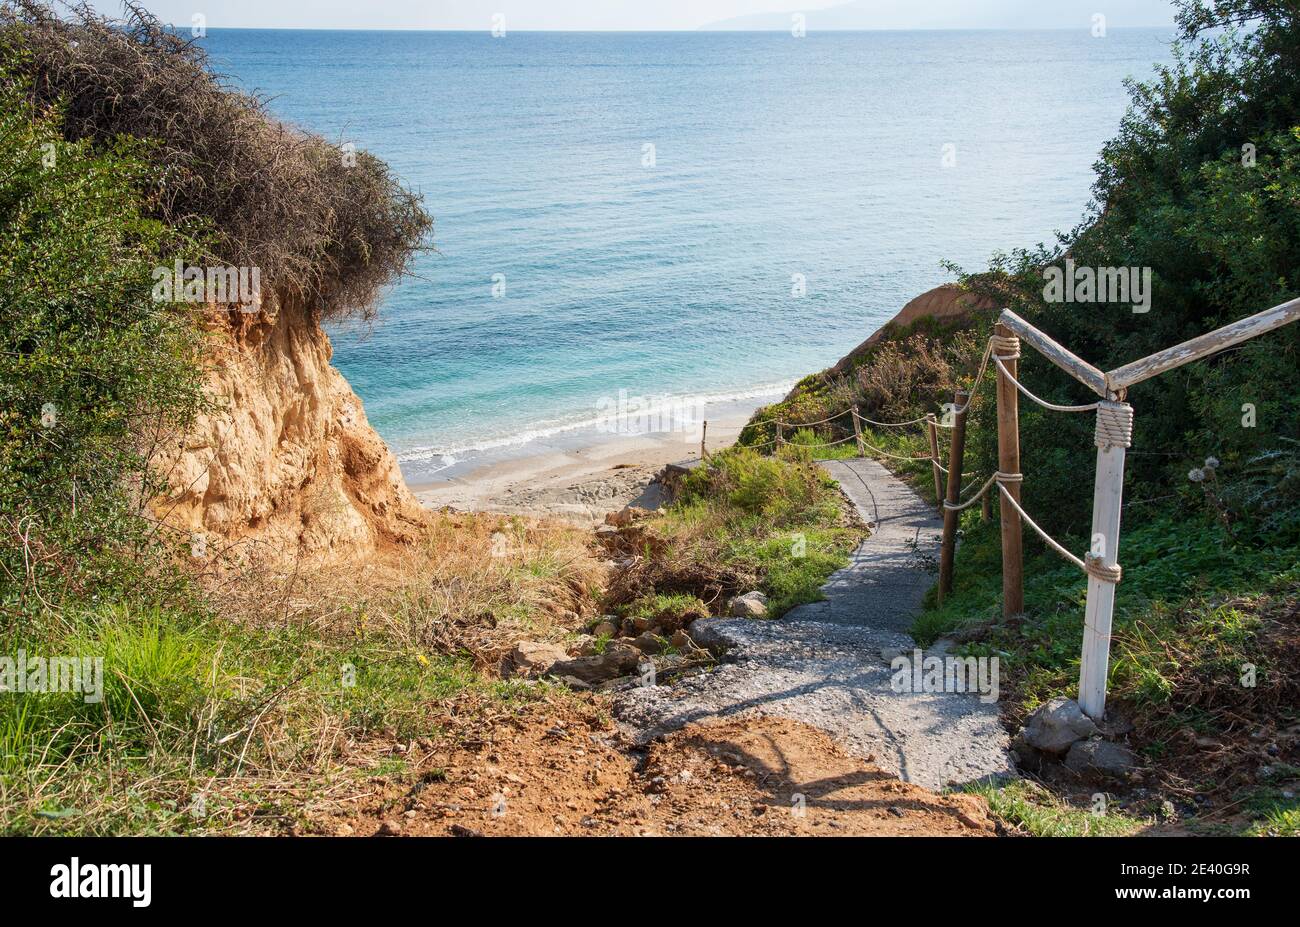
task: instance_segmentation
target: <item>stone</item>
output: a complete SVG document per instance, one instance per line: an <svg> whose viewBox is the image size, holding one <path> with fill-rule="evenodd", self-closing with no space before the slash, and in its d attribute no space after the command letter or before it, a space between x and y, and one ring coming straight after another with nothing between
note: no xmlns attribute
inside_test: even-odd
<svg viewBox="0 0 1300 927"><path fill-rule="evenodd" d="M592 633L596 638L605 637L612 637L617 633L617 629L614 623L607 619L602 620L592 628Z"/></svg>
<svg viewBox="0 0 1300 927"><path fill-rule="evenodd" d="M767 598L762 592L754 591L733 598L729 603L729 612L733 617L752 618L762 618L767 616Z"/></svg>
<svg viewBox="0 0 1300 927"><path fill-rule="evenodd" d="M567 659L568 655L564 648L554 644L536 641L518 641L513 649L502 661L502 676L519 675L533 677L546 675L554 664Z"/></svg>
<svg viewBox="0 0 1300 927"><path fill-rule="evenodd" d="M652 514L647 510L637 506L628 505L616 513L610 513L605 516L605 524L620 528L631 524L638 519L646 517Z"/></svg>
<svg viewBox="0 0 1300 927"><path fill-rule="evenodd" d="M1097 726L1083 712L1075 700L1062 697L1057 697L1039 707L1029 718L1023 728L1020 735L1025 743L1037 750L1056 755L1064 754L1074 743L1097 734Z"/></svg>
<svg viewBox="0 0 1300 927"><path fill-rule="evenodd" d="M632 644L643 653L652 655L660 653L665 647L663 640L651 631L646 631L633 640Z"/></svg>
<svg viewBox="0 0 1300 927"><path fill-rule="evenodd" d="M1070 747L1065 759L1065 766L1083 778L1094 781L1124 781L1138 767L1137 755L1124 746L1101 740L1078 741Z"/></svg>
<svg viewBox="0 0 1300 927"><path fill-rule="evenodd" d="M602 653L560 661L550 667L549 674L561 677L571 676L586 684L595 684L635 673L642 658L642 651L624 641L614 640L608 643Z"/></svg>
<svg viewBox="0 0 1300 927"><path fill-rule="evenodd" d="M619 535L619 528L611 524L602 524L596 528L595 533L599 540L603 540L615 538Z"/></svg>
<svg viewBox="0 0 1300 927"><path fill-rule="evenodd" d="M1037 773L1042 769L1045 754L1027 743L1022 735L1017 735L1011 743L1011 754L1017 768L1030 772Z"/></svg>
<svg viewBox="0 0 1300 927"><path fill-rule="evenodd" d="M719 626L723 624L726 619L716 618L700 619L691 624L688 632L690 636L698 646L711 652L716 657L720 659L730 645L729 639L724 635Z"/></svg>
<svg viewBox="0 0 1300 927"><path fill-rule="evenodd" d="M380 825L377 836L399 836L402 832L402 825L396 821L392 820L386 820Z"/></svg>

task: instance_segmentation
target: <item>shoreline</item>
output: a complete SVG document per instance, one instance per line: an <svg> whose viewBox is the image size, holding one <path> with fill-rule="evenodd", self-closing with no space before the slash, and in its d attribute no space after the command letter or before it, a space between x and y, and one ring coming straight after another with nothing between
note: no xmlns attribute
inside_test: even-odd
<svg viewBox="0 0 1300 927"><path fill-rule="evenodd" d="M486 459L471 468L441 480L409 481L410 488L422 505L437 510L448 508L460 512L481 512L563 518L584 523L600 522L606 513L634 503L652 509L661 501L652 480L668 464L700 457L700 434L696 428L683 431L636 434L610 434L593 430L565 435L562 440L538 441ZM750 401L709 413L707 447L712 452L732 445L756 409L767 403Z"/></svg>

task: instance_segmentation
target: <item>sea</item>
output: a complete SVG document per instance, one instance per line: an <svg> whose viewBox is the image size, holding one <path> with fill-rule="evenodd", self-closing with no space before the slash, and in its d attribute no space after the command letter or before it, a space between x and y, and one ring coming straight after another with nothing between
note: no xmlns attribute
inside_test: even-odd
<svg viewBox="0 0 1300 927"><path fill-rule="evenodd" d="M340 144L351 143L384 159L434 216L433 250L384 295L378 322L330 324L335 360L413 485L436 483L500 459L618 431L675 428L718 410L757 407L779 397L800 379L835 362L920 293L954 278L953 266L978 271L996 254L1052 241L1085 219L1099 153L1118 128L1129 101L1126 80L1145 80L1172 57L1170 29L1111 29L1101 38L1083 29L1058 31L768 32L576 33L261 30L211 29L201 41L215 65L236 86L266 95L273 114Z"/></svg>

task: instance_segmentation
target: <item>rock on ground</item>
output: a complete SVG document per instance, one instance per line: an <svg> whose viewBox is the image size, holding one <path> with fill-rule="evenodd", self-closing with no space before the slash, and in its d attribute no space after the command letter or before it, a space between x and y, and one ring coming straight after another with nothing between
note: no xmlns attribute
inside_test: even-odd
<svg viewBox="0 0 1300 927"><path fill-rule="evenodd" d="M915 644L907 631L933 578L918 562L917 553L935 555L941 524L934 510L877 462L864 459L823 463L874 530L854 555L849 566L833 575L824 588L827 600L795 608L779 620L711 619L694 623L690 633L702 647L728 646L727 662L710 673L689 677L673 685L635 688L619 695L615 713L641 743L704 718L762 714L806 722L830 733L843 747L859 757L872 757L881 768L905 780L932 788L1014 773L996 704L983 704L976 694L893 692L891 670L881 651L911 652Z"/></svg>
<svg viewBox="0 0 1300 927"><path fill-rule="evenodd" d="M1065 697L1057 697L1042 705L1031 714L1021 732L1021 737L1028 746L1040 751L1058 755L1066 752L1075 743L1099 732L1095 723L1085 715L1076 701Z"/></svg>
<svg viewBox="0 0 1300 927"><path fill-rule="evenodd" d="M762 592L754 591L735 597L730 601L728 610L731 617L748 618L763 618L767 616L767 598Z"/></svg>
<svg viewBox="0 0 1300 927"><path fill-rule="evenodd" d="M1102 740L1078 741L1070 747L1065 759L1065 766L1086 780L1099 782L1124 781L1138 765L1137 755L1124 746Z"/></svg>

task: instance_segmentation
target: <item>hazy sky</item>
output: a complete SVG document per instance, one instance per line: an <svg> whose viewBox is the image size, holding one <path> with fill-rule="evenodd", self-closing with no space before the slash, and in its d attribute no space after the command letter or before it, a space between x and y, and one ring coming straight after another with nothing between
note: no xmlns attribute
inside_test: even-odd
<svg viewBox="0 0 1300 927"><path fill-rule="evenodd" d="M209 27L490 29L494 13L504 14L507 30L662 30L691 29L736 16L797 10L812 14L817 10L844 5L844 0L681 0L144 0L144 5L166 22L187 26L196 12L205 15ZM857 0L854 6L872 8L874 3L892 12L887 27L941 25L1004 27L1021 21L1020 10L1058 6L1080 6L1067 20L1080 16L1084 28L1093 9L1105 14L1113 25L1163 25L1172 21L1172 0L1091 0L1091 4L1067 0L924 0L909 0L898 19L898 0ZM121 8L118 0L93 0L100 11L117 16ZM815 30L816 16L808 15L808 27Z"/></svg>

